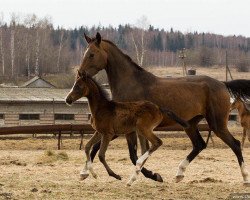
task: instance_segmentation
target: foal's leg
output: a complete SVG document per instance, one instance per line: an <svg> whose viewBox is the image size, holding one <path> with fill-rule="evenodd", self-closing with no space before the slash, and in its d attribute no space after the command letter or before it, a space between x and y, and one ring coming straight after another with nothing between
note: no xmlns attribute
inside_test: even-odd
<svg viewBox="0 0 250 200"><path fill-rule="evenodd" d="M189 121L190 127L186 129L185 130L185 131L192 142L193 148L193 149L190 153L186 158L187 159L182 160L178 167L178 170L176 176L176 182L177 182L181 181L184 177L184 173L186 169L186 168L189 164L202 150L206 148L206 144L202 137L201 136L199 130L197 129L197 125L202 118L201 116L197 116L195 117Z"/></svg>
<svg viewBox="0 0 250 200"><path fill-rule="evenodd" d="M92 163L94 159L96 155L96 154L99 150L100 149L101 141L97 142L96 144L94 144L90 154L91 159ZM112 140L116 139L118 136L119 135L114 135L116 136L113 136Z"/></svg>
<svg viewBox="0 0 250 200"><path fill-rule="evenodd" d="M128 186L131 186L134 181L136 180L138 175L141 170L142 166L143 166L150 155L162 145L162 140L157 137L150 129L140 128L139 130L138 128L138 133L144 136L146 136L144 137L152 143L152 144L151 148L142 155L136 162L136 167L134 172L132 176L128 182L127 183Z"/></svg>
<svg viewBox="0 0 250 200"><path fill-rule="evenodd" d="M243 128L243 133L242 138L241 149L243 150L246 136L247 132L246 133L246 128ZM249 141L250 141L250 140L249 139Z"/></svg>
<svg viewBox="0 0 250 200"><path fill-rule="evenodd" d="M102 136L100 149L99 154L99 159L102 163L106 169L109 175L119 180L121 180L121 177L113 172L106 162L105 158L105 154L110 141L111 141L112 137L112 135L108 134L106 134Z"/></svg>
<svg viewBox="0 0 250 200"><path fill-rule="evenodd" d="M138 159L136 151L137 149L137 142L134 141L137 141L137 137L135 133L136 132L132 132L134 133L126 134L126 138L129 150L130 158L133 164L136 165L136 162ZM143 175L147 178L149 178L159 182L163 182L163 180L160 174L156 173L154 173L151 171L143 167L142 167L141 171Z"/></svg>
<svg viewBox="0 0 250 200"><path fill-rule="evenodd" d="M82 180L87 178L89 175L89 170L95 179L96 177L97 179L97 176L95 172L93 171L92 164L90 157L90 150L93 145L94 144L98 142L101 138L101 134L100 133L96 131L94 134L85 146L85 152L87 160L84 168L80 173L80 177Z"/></svg>

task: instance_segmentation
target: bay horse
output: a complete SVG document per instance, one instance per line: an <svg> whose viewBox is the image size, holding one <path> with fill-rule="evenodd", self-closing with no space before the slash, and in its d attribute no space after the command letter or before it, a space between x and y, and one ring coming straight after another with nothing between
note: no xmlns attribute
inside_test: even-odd
<svg viewBox="0 0 250 200"><path fill-rule="evenodd" d="M230 109L230 94L238 97L246 98L250 96L250 80L235 80L228 82L222 82L207 76L189 76L178 78L160 78L148 72L134 62L129 56L125 54L111 41L102 39L100 33L97 33L95 37L91 38L85 35L88 45L83 55L82 61L79 68L80 72L86 71L90 76L94 76L100 71L104 69L106 71L113 99L117 101L125 101L148 100L163 108L167 107L183 119L189 122L190 127L184 130L192 142L193 146L192 150L183 161L179 164L176 176L176 182L181 181L184 177L184 172L190 163L202 150L206 148L206 144L201 136L197 126L200 121L205 118L211 130L232 149L236 156L240 167L244 185L250 185L249 177L242 154L239 141L235 139L229 131L227 126ZM131 159L134 165L137 159L137 141L136 132L127 137ZM160 175L145 169L142 173L146 176L154 180L159 181ZM144 138L138 135L141 145L142 153L145 153L148 148L148 143ZM175 124L173 120L164 117L163 122L158 126L167 126ZM92 160L99 148L99 144L96 144L91 153Z"/></svg>
<svg viewBox="0 0 250 200"><path fill-rule="evenodd" d="M243 151L246 135L248 136L249 143L250 141L250 110L247 106L241 99L242 98L236 98L234 102L233 102L231 106L231 110L236 109L238 110L241 126L243 127L243 131L241 147Z"/></svg>
<svg viewBox="0 0 250 200"><path fill-rule="evenodd" d="M82 179L88 178L89 170L95 179L97 176L93 169L90 157L90 150L93 145L101 140L99 155L100 162L101 160L109 175L117 179L121 180L121 177L112 171L112 170L108 165L105 159L105 153L111 140L115 135L119 135L121 134L127 136L132 132L136 130L137 132L151 142L152 146L136 161L136 168L131 178L127 184L129 186L134 182L142 167L150 155L162 145L162 140L153 133L153 129L160 124L163 119L163 116L169 117L179 123L186 129L188 126L187 122L177 117L174 113L169 110L159 108L157 105L145 100L132 102L118 102L109 100L104 90L90 77L86 73L82 74L78 73L78 77L66 99L66 103L70 105L81 97L85 97L87 98L92 117L92 126L96 131L86 145L85 150L87 161L84 169L80 174Z"/></svg>

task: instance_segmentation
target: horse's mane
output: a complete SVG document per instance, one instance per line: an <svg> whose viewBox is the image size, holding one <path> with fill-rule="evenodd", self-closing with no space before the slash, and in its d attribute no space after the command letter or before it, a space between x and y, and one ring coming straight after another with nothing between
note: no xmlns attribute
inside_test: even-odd
<svg viewBox="0 0 250 200"><path fill-rule="evenodd" d="M104 39L101 40L105 42L106 42L117 49L123 56L124 54L124 56L130 63L136 67L136 69L140 70L141 71L145 71L143 68L133 61L131 57L124 53L112 42L108 40Z"/></svg>
<svg viewBox="0 0 250 200"><path fill-rule="evenodd" d="M91 76L87 75L87 78L91 80L94 84L94 86L95 84L101 96L107 100L110 101L110 96L108 92L103 88L101 87L99 83L97 83L97 81L93 78Z"/></svg>
<svg viewBox="0 0 250 200"><path fill-rule="evenodd" d="M245 103L249 98L250 100L250 81L248 80L243 79L239 79L237 80L233 80L228 82L224 82L224 83L228 89L231 95L236 98L241 98Z"/></svg>

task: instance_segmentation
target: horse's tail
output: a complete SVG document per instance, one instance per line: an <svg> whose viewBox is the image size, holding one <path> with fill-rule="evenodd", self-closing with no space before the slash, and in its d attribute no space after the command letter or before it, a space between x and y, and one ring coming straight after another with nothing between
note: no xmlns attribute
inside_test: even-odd
<svg viewBox="0 0 250 200"><path fill-rule="evenodd" d="M226 86L230 94L235 98L240 98L244 100L245 102L248 99L250 99L250 80L240 79L236 80L234 80L227 82L223 82Z"/></svg>
<svg viewBox="0 0 250 200"><path fill-rule="evenodd" d="M182 126L182 127L186 128L190 127L189 126L188 122L184 120L179 117L173 112L170 110L164 108L160 108L160 110L164 115L168 116L168 117L176 122Z"/></svg>

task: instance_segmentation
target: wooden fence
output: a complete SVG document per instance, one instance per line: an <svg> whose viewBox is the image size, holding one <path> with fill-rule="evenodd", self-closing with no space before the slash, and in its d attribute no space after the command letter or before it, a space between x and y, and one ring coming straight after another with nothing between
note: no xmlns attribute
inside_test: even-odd
<svg viewBox="0 0 250 200"><path fill-rule="evenodd" d="M87 133L93 133L94 130L90 124L82 124L78 125L74 124L57 124L55 125L42 125L22 126L2 127L0 129L0 136L3 135L7 135L28 134L36 134L53 133L57 133L58 135L58 149L60 149L61 148L62 134L68 134L74 132L79 132L80 136L81 136L80 149L82 148L83 139L83 135ZM158 127L153 131L160 131L164 132L173 131L183 131L183 128L179 125L173 125L175 126L162 127ZM200 131L206 131L211 132L207 124L199 124L198 127Z"/></svg>

